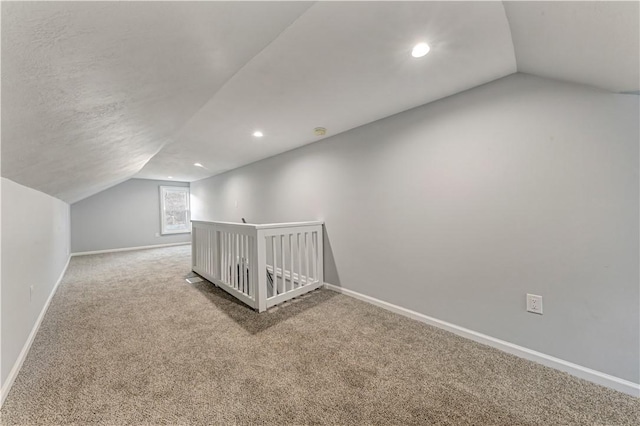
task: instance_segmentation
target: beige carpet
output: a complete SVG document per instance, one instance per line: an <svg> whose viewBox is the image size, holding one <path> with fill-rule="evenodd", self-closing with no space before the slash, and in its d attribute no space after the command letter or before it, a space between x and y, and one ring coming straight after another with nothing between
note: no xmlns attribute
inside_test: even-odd
<svg viewBox="0 0 640 426"><path fill-rule="evenodd" d="M47 314L21 372L2 409L2 425L100 424L107 425L313 424L562 425L572 424L601 425L640 424L640 401L405 318L331 291L320 290L262 314L256 314L207 282L190 285L183 279L189 272L190 248L176 247L74 258Z"/></svg>

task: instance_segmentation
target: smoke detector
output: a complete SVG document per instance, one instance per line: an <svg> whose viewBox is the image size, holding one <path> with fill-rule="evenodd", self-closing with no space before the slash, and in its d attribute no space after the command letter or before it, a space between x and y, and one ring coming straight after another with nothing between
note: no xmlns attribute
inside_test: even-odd
<svg viewBox="0 0 640 426"><path fill-rule="evenodd" d="M324 136L326 133L326 128L322 127L316 127L314 130L314 134L317 136Z"/></svg>

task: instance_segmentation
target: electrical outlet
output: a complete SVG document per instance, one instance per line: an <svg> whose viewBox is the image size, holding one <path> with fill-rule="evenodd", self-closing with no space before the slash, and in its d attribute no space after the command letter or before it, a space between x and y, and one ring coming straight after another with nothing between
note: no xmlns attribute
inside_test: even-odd
<svg viewBox="0 0 640 426"><path fill-rule="evenodd" d="M543 305L542 296L539 295L527 294L526 298L527 304L527 311L530 312L542 315L543 313Z"/></svg>

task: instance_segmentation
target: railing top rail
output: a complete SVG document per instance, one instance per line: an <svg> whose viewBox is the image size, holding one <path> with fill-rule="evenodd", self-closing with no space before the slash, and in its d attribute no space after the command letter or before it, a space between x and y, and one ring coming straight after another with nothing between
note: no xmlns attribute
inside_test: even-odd
<svg viewBox="0 0 640 426"><path fill-rule="evenodd" d="M206 224L213 225L234 226L255 229L266 229L283 228L296 227L309 226L322 225L325 223L322 221L294 222L286 223L258 224L241 223L231 222L211 221L207 221L194 220L190 221L194 224Z"/></svg>
<svg viewBox="0 0 640 426"><path fill-rule="evenodd" d="M190 221L194 224L202 224L213 225L234 226L255 229L256 225L252 224L244 223L228 222L216 221L206 221L196 220L192 220Z"/></svg>
<svg viewBox="0 0 640 426"><path fill-rule="evenodd" d="M306 222L299 222L281 223L263 224L259 224L255 225L257 229L263 229L286 228L294 227L313 226L322 225L325 223L322 221L310 221Z"/></svg>

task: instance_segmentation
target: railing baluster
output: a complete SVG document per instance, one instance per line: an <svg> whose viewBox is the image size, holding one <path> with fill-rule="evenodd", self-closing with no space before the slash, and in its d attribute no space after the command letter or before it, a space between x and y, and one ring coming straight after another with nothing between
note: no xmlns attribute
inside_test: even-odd
<svg viewBox="0 0 640 426"><path fill-rule="evenodd" d="M209 232L206 228L204 231L205 232L205 236L206 246L204 250L204 258L203 267L206 272L209 273L209 255L210 247Z"/></svg>
<svg viewBox="0 0 640 426"><path fill-rule="evenodd" d="M308 284L310 283L310 279L309 274L310 270L309 269L309 244L307 236L308 234L306 231L304 234L304 241L305 261L305 267L306 279L305 283Z"/></svg>
<svg viewBox="0 0 640 426"><path fill-rule="evenodd" d="M246 294L246 276L245 272L246 252L245 254L246 248L246 238L245 234L240 236L241 240L241 245L240 264L240 268L242 288L242 292Z"/></svg>
<svg viewBox="0 0 640 426"><path fill-rule="evenodd" d="M266 272L267 266L266 262L267 258L266 251L266 238L263 232L259 228L256 233L256 237L257 241L256 246L256 265L254 270L256 273L255 285L256 295L256 305L259 312L266 310L267 288L267 279Z"/></svg>
<svg viewBox="0 0 640 426"><path fill-rule="evenodd" d="M245 286L246 294L250 297L250 287L249 289L250 281L250 270L251 246L251 238L248 234L246 237L246 255L244 269L243 274L245 274Z"/></svg>
<svg viewBox="0 0 640 426"><path fill-rule="evenodd" d="M218 255L220 247L219 248L220 241L220 237L218 236L219 232L214 230L213 233L213 242L214 240L213 249L213 277L219 279L220 279L220 274L219 276L218 271L220 268L220 262L218 259Z"/></svg>
<svg viewBox="0 0 640 426"><path fill-rule="evenodd" d="M225 254L224 245L224 232L220 231L218 233L218 245L219 251L218 256L217 258L219 262L218 269L219 279L224 282L224 273L223 275L224 267L224 252Z"/></svg>
<svg viewBox="0 0 640 426"><path fill-rule="evenodd" d="M277 289L278 288L277 283L277 267L276 263L277 259L276 252L276 241L275 236L272 236L272 256L273 260L272 264L273 268L273 292L272 296L276 296L278 294Z"/></svg>
<svg viewBox="0 0 640 426"><path fill-rule="evenodd" d="M202 246L201 236L201 232L199 231L197 235L196 240L198 247L198 252L196 260L198 267L201 267Z"/></svg>
<svg viewBox="0 0 640 426"><path fill-rule="evenodd" d="M221 231L219 232L220 242L220 251L219 255L220 261L220 279L222 282L226 282L224 273L225 269L224 267L225 263L226 248L225 245L225 232Z"/></svg>
<svg viewBox="0 0 640 426"><path fill-rule="evenodd" d="M318 247L317 243L318 233L313 231L312 236L313 245L312 248L312 259L313 271L314 281L318 281L318 262L317 255Z"/></svg>
<svg viewBox="0 0 640 426"><path fill-rule="evenodd" d="M203 229L203 248L202 253L203 251L202 266L202 267L206 272L207 268L207 253L208 247L207 234L206 229Z"/></svg>
<svg viewBox="0 0 640 426"><path fill-rule="evenodd" d="M301 248L301 234L297 232L296 237L297 240L296 245L298 257L298 287L302 286L302 267L301 258L302 260L301 253L302 253Z"/></svg>
<svg viewBox="0 0 640 426"><path fill-rule="evenodd" d="M227 231L225 234L225 274L226 280L225 278L225 283L230 285L231 284L230 279L230 271L229 267L230 255L230 235Z"/></svg>
<svg viewBox="0 0 640 426"><path fill-rule="evenodd" d="M236 290L237 288L240 292L240 287L239 254L240 244L239 234L235 234L234 237L235 244L234 257L234 271L236 275L235 279L236 285Z"/></svg>
<svg viewBox="0 0 640 426"><path fill-rule="evenodd" d="M237 235L234 231L234 233L232 233L232 276L233 286L236 290L238 289L237 280L237 245Z"/></svg>
<svg viewBox="0 0 640 426"><path fill-rule="evenodd" d="M240 271L241 251L241 236L240 234L236 234L236 257L234 269L236 272L237 289L241 292L241 278L240 280L241 275Z"/></svg>
<svg viewBox="0 0 640 426"><path fill-rule="evenodd" d="M222 235L222 241L223 245L222 250L223 248L222 255L222 274L223 278L222 281L227 284L228 284L228 271L227 267L228 245L228 237L227 232L223 232Z"/></svg>
<svg viewBox="0 0 640 426"><path fill-rule="evenodd" d="M238 239L238 235L234 231L233 236L233 247L232 252L233 256L232 263L233 279L234 287L237 291L239 289L238 276Z"/></svg>
<svg viewBox="0 0 640 426"><path fill-rule="evenodd" d="M247 236L245 236L245 256L243 268L243 276L245 280L244 287L245 287L245 291L248 296L249 292L249 280L248 273L249 263L250 253L249 255L250 249L250 238L247 234Z"/></svg>
<svg viewBox="0 0 640 426"><path fill-rule="evenodd" d="M207 251L206 268L206 272L210 274L211 274L212 270L212 251L211 234L211 230L207 228L206 232L207 236Z"/></svg>
<svg viewBox="0 0 640 426"><path fill-rule="evenodd" d="M199 246L198 229L194 229L193 231L192 240L193 247L192 248L192 262L194 266L199 266L198 260L200 253Z"/></svg>
<svg viewBox="0 0 640 426"><path fill-rule="evenodd" d="M281 251L281 268L282 274L281 279L282 289L282 293L286 293L286 282L285 273L286 269L285 264L286 266L285 257L285 252L284 235L280 235Z"/></svg>
<svg viewBox="0 0 640 426"><path fill-rule="evenodd" d="M250 296L250 270L251 246L251 238L248 234L246 237L246 248L245 271L242 273L245 274L245 284L246 294Z"/></svg>
<svg viewBox="0 0 640 426"><path fill-rule="evenodd" d="M244 238L243 234L238 234L238 261L237 259L238 267L237 266L238 274L238 287L239 291L244 292L243 286L244 282L243 277L242 265L243 257Z"/></svg>
<svg viewBox="0 0 640 426"><path fill-rule="evenodd" d="M251 298L253 297L252 288L251 289L253 279L251 271L251 268L253 264L252 251L253 247L252 238L251 236L247 236L247 258L245 267L246 267L247 280L246 285L247 295Z"/></svg>
<svg viewBox="0 0 640 426"><path fill-rule="evenodd" d="M214 278L218 278L219 280L218 273L219 266L218 257L218 231L214 230L213 231L213 270L212 274Z"/></svg>
<svg viewBox="0 0 640 426"><path fill-rule="evenodd" d="M294 266L293 268L294 260L293 252L292 239L292 234L288 232L288 237L290 253L289 259L290 257L290 290L294 290Z"/></svg>
<svg viewBox="0 0 640 426"><path fill-rule="evenodd" d="M216 251L217 253L216 240L217 236L216 235L216 231L212 229L211 231L210 229L211 241L211 258L210 262L211 266L211 274L214 278L215 277L216 263Z"/></svg>

